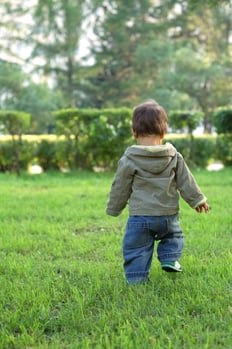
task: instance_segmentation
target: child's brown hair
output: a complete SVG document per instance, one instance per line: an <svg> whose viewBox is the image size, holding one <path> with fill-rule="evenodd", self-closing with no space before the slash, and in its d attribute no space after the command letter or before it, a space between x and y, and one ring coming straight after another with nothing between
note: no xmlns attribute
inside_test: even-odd
<svg viewBox="0 0 232 349"><path fill-rule="evenodd" d="M167 115L165 111L159 104L154 101L148 101L141 104L134 109L132 119L132 129L134 133L135 137L153 135L153 134L158 135L162 137L166 134L167 130Z"/></svg>

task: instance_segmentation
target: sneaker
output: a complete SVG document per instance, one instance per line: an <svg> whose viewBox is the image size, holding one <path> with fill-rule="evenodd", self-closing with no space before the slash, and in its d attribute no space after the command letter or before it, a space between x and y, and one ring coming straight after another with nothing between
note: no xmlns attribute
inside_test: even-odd
<svg viewBox="0 0 232 349"><path fill-rule="evenodd" d="M166 271L167 272L182 272L182 268L178 261L174 261L174 262L171 261L161 262L162 269Z"/></svg>

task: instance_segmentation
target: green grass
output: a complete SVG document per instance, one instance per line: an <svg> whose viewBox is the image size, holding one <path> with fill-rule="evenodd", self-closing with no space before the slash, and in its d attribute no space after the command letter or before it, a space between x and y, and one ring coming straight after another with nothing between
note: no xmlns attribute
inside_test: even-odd
<svg viewBox="0 0 232 349"><path fill-rule="evenodd" d="M118 218L105 216L105 205L113 174L94 174L88 173L24 175L20 178L6 174L0 174L1 203L0 208L0 348L5 349L15 348L19 349L44 348L63 349L67 348L126 349L168 349L227 349L232 348L232 250L231 236L232 218L231 212L232 202L232 169L226 169L220 172L198 171L195 175L212 208L208 215L198 214L181 201L180 218L185 237L185 248L181 261L185 271L181 274L175 275L163 272L154 256L151 272L151 284L128 287L124 279L122 263L121 246L127 215L126 211Z"/></svg>

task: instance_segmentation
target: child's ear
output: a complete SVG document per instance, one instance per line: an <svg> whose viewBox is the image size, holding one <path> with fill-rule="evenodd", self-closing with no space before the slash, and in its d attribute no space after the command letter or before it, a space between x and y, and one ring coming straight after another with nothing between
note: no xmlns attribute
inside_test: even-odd
<svg viewBox="0 0 232 349"><path fill-rule="evenodd" d="M163 133L160 137L162 141L163 139L164 138L166 133Z"/></svg>
<svg viewBox="0 0 232 349"><path fill-rule="evenodd" d="M133 137L136 138L137 138L137 133L132 129L134 128L131 129Z"/></svg>

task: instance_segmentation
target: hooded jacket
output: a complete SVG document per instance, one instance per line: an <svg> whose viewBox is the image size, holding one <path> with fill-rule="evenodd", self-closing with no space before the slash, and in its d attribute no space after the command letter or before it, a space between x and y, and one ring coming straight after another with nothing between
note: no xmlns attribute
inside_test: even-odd
<svg viewBox="0 0 232 349"><path fill-rule="evenodd" d="M112 184L108 202L107 203L106 213L113 216L118 216L129 202L129 214L132 216L154 216L173 215L179 211L179 194L193 209L206 201L206 197L202 193L182 156L169 142L163 145L153 146L146 146L136 145L129 147L119 161L117 170Z"/></svg>

